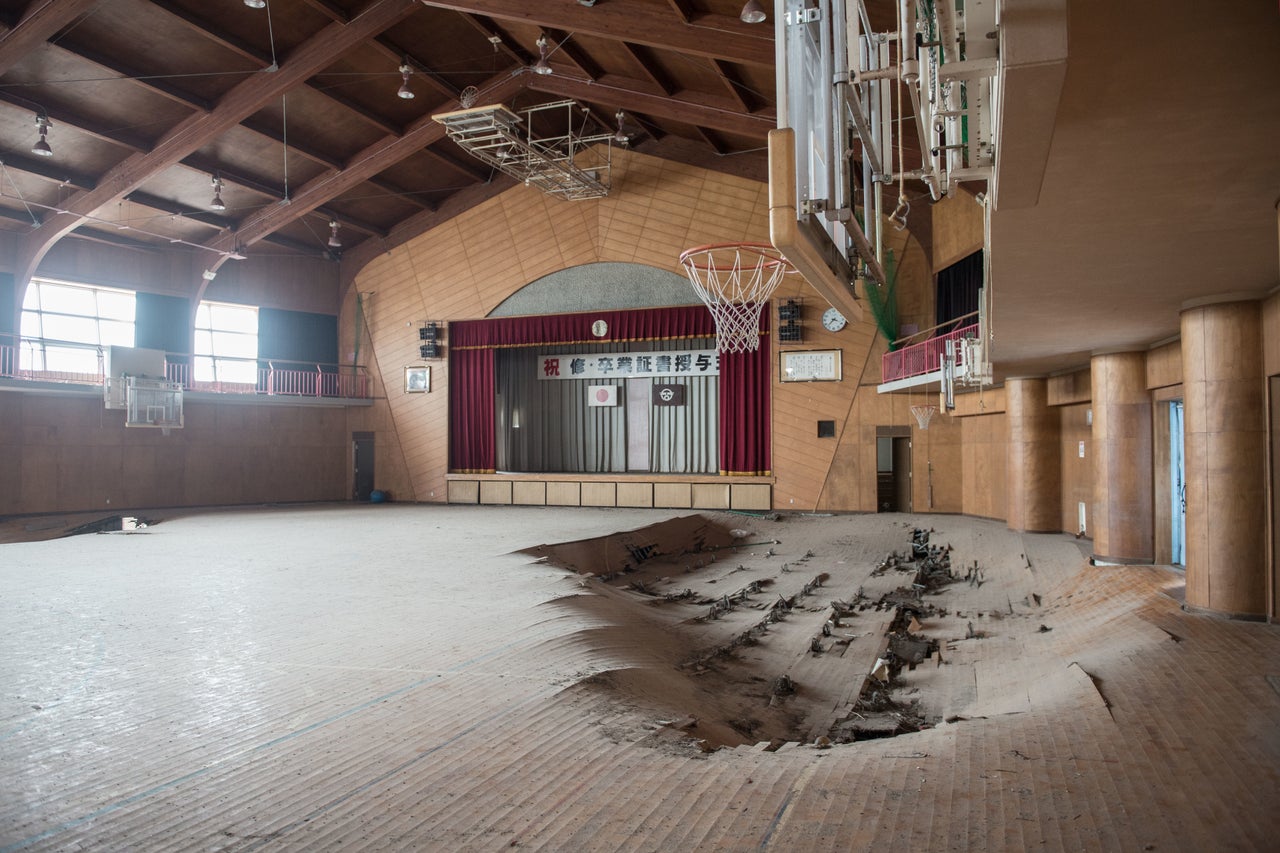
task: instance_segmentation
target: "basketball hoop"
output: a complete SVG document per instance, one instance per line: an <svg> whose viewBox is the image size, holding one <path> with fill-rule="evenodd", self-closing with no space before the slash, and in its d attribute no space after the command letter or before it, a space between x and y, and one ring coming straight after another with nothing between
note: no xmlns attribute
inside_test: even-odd
<svg viewBox="0 0 1280 853"><path fill-rule="evenodd" d="M716 325L718 350L722 352L740 352L757 350L759 346L759 317L783 275L796 271L779 251L767 243L725 243L696 247L682 253L680 259L696 292L712 314Z"/></svg>
<svg viewBox="0 0 1280 853"><path fill-rule="evenodd" d="M917 421L920 430L924 431L927 430L931 419L936 410L936 406L928 405L914 405L909 408Z"/></svg>

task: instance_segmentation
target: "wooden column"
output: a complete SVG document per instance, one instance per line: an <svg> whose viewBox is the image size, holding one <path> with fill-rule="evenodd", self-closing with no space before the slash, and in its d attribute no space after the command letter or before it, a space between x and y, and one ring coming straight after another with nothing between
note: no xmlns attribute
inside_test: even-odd
<svg viewBox="0 0 1280 853"><path fill-rule="evenodd" d="M1262 616L1266 611L1265 527L1266 523L1265 428L1260 305L1255 301L1212 304L1188 309L1181 314L1182 358L1184 377L1186 508L1186 602L1189 606L1237 616Z"/></svg>
<svg viewBox="0 0 1280 853"><path fill-rule="evenodd" d="M1059 531L1061 527L1061 470L1060 431L1058 413L1048 406L1047 380L1043 378L1008 379L1005 384L1009 436L1007 478L1007 524L1010 529L1037 532Z"/></svg>
<svg viewBox="0 0 1280 853"><path fill-rule="evenodd" d="M1095 558L1105 562L1148 563L1154 560L1152 444L1152 404L1146 385L1146 356L1144 351L1093 356L1091 360L1091 376L1093 420L1091 445L1094 458L1094 485L1091 530L1093 534Z"/></svg>

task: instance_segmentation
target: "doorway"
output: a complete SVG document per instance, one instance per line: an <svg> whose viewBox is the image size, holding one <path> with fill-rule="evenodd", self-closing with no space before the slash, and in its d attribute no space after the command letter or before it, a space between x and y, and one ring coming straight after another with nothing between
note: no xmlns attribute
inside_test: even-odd
<svg viewBox="0 0 1280 853"><path fill-rule="evenodd" d="M912 512L912 495L911 451L912 445L909 427L877 427L876 449L877 467L877 512Z"/></svg>
<svg viewBox="0 0 1280 853"><path fill-rule="evenodd" d="M1171 546L1171 564L1185 566L1186 520L1184 449L1184 402L1181 398L1169 401L1169 486Z"/></svg>
<svg viewBox="0 0 1280 853"><path fill-rule="evenodd" d="M352 432L353 462L353 498L357 501L369 501L374 488L375 458L375 434L371 432Z"/></svg>

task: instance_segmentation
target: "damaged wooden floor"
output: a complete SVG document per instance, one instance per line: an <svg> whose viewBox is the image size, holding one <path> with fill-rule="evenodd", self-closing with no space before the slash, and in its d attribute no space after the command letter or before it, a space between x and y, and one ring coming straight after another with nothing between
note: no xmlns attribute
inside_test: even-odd
<svg viewBox="0 0 1280 853"><path fill-rule="evenodd" d="M214 513L166 521L146 529L0 547L0 850L101 849L729 850L1264 850L1280 836L1280 627L1185 614L1171 594L1182 576L1162 567L1091 568L1071 537L1014 535L1000 523L952 517L866 516L718 519L780 544L720 558L716 573L742 565L741 577L779 576L781 562L830 573L821 601L853 595L887 551L906 548L912 519L935 527L934 542L952 544L957 567L979 559L984 583L952 585L937 597L947 614L922 619L921 633L940 641L942 658L901 674L896 691L946 722L921 732L821 749L802 743L766 753L750 742L708 753L652 737L661 722L687 714L699 691L664 687L667 661L631 622L623 599L578 576L510 551L638 527L670 516L651 511L382 506ZM732 665L793 672L801 692L848 698L865 674L865 657L807 653L808 628L797 619L736 657ZM619 692L609 678L647 668L653 673Z"/></svg>

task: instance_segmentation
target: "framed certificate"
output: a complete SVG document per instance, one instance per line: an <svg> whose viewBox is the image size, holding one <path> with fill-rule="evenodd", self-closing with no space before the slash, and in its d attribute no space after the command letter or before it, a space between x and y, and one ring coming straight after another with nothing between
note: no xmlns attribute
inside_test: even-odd
<svg viewBox="0 0 1280 853"><path fill-rule="evenodd" d="M842 350L812 350L810 351L784 351L780 353L780 380L783 382L842 381Z"/></svg>

